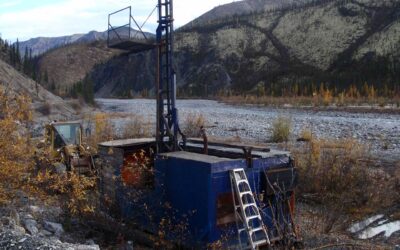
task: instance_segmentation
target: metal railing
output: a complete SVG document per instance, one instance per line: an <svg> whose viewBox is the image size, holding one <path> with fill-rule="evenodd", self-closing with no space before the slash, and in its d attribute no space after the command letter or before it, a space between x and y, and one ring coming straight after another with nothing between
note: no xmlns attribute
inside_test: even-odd
<svg viewBox="0 0 400 250"><path fill-rule="evenodd" d="M109 14L108 17L108 22L107 43L109 47L113 43L123 42L129 40L135 39L140 40L143 42L151 42L151 39L144 33L142 28L154 12L156 8L154 9L142 25L139 25L132 15L132 10L131 6L124 8ZM129 22L123 25L119 26L113 26L111 22L112 17L128 9L129 14L128 18ZM131 27L134 23L134 29Z"/></svg>

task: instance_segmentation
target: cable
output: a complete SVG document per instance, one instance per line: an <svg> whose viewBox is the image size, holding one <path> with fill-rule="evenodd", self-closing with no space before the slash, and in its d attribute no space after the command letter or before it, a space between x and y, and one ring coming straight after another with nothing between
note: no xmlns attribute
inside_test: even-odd
<svg viewBox="0 0 400 250"><path fill-rule="evenodd" d="M153 14L156 9L157 9L157 4L155 7L151 12L147 18L141 26L140 28L144 28L143 27Z"/></svg>

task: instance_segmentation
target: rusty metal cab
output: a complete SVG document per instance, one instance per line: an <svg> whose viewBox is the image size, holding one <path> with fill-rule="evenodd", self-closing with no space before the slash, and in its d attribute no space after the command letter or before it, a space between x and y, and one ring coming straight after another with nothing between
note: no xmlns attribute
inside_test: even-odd
<svg viewBox="0 0 400 250"><path fill-rule="evenodd" d="M80 174L86 174L93 170L94 166L93 165L92 156L87 147L82 142L82 125L78 122L53 122L45 126L44 138L45 138L44 142L51 162L60 163L64 164L67 171L74 171Z"/></svg>

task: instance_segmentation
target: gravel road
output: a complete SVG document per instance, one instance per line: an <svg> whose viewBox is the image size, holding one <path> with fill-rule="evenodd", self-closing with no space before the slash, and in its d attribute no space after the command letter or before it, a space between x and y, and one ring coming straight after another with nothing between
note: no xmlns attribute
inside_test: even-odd
<svg viewBox="0 0 400 250"><path fill-rule="evenodd" d="M289 117L292 121L292 139L295 140L304 128L312 130L314 134L320 138L353 138L370 146L374 153L381 157L386 157L398 159L400 154L400 114L363 112L331 111L316 111L301 109L290 109L252 106L233 106L209 100L178 100L177 105L179 112L181 123L188 114L201 114L206 118L208 126L207 133L212 135L225 137L240 136L241 138L264 142L270 137L272 122L278 117ZM151 122L155 120L155 100L141 99L126 100L106 99L96 99L99 105L101 110L107 112L115 112L140 114ZM117 127L121 127L124 121L117 122Z"/></svg>

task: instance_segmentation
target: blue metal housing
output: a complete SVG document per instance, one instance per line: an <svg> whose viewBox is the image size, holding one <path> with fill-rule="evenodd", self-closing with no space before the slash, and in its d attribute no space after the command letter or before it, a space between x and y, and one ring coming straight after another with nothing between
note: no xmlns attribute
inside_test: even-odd
<svg viewBox="0 0 400 250"><path fill-rule="evenodd" d="M134 221L148 231L159 232L160 227L168 232L167 237L186 245L193 246L204 246L222 239L228 239L230 244L236 241L236 225L234 219L232 193L229 171L236 168L244 168L253 192L257 194L258 201L262 210L263 221L269 230L270 238L277 237L276 221L283 225L285 221L290 221L290 213L284 208L287 200L280 200L275 196L270 196L268 205L263 195L266 191L265 170L293 169L290 156L285 152L276 151L266 152L257 152L257 157L252 160L251 167L245 159L233 159L182 151L166 153L157 155L154 164L154 181L153 185L141 188L133 188L123 184L120 177L123 160L115 162L116 154L127 155L123 151L132 152L131 147L124 146L113 150L114 154L111 157L109 153L102 158L112 157L114 161L114 169L117 182L115 196L115 201L118 212L126 221ZM107 147L100 147L100 152L108 152ZM284 206L277 204L283 201Z"/></svg>

